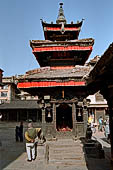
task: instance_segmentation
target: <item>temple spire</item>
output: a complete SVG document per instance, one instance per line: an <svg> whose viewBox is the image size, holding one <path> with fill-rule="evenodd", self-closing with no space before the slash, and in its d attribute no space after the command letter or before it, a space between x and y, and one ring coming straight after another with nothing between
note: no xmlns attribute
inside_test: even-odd
<svg viewBox="0 0 113 170"><path fill-rule="evenodd" d="M62 23L66 24L66 20L64 14L63 7L62 9L63 3L58 4L60 5L58 16L56 22L57 24L61 24Z"/></svg>

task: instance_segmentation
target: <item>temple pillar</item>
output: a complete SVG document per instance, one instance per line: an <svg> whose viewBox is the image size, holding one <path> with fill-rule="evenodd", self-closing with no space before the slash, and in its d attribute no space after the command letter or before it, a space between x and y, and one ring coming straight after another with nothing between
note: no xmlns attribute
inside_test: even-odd
<svg viewBox="0 0 113 170"><path fill-rule="evenodd" d="M56 135L56 104L54 102L52 107L53 119L53 137L57 136Z"/></svg>
<svg viewBox="0 0 113 170"><path fill-rule="evenodd" d="M45 136L46 131L46 127L45 114L45 108L43 109L42 107L41 111L42 109L42 129Z"/></svg>
<svg viewBox="0 0 113 170"><path fill-rule="evenodd" d="M83 115L84 129L84 135L86 135L87 126L88 118L88 110L87 109L88 103L86 99L84 99L83 102Z"/></svg>
<svg viewBox="0 0 113 170"><path fill-rule="evenodd" d="M88 117L88 113L87 109L84 109L83 107L83 119L84 123L88 124L87 123Z"/></svg>
<svg viewBox="0 0 113 170"><path fill-rule="evenodd" d="M76 122L76 107L74 102L72 105L72 114L73 128L73 133L75 137L77 133L76 124L77 120Z"/></svg>
<svg viewBox="0 0 113 170"><path fill-rule="evenodd" d="M88 112L86 108L84 108L83 111L83 116L84 128L84 136L86 134L87 126L88 114Z"/></svg>
<svg viewBox="0 0 113 170"><path fill-rule="evenodd" d="M72 113L73 123L76 122L76 107L74 102L72 105Z"/></svg>
<svg viewBox="0 0 113 170"><path fill-rule="evenodd" d="M53 103L53 122L55 130L56 130L56 105L57 104Z"/></svg>
<svg viewBox="0 0 113 170"><path fill-rule="evenodd" d="M45 118L45 109L42 109L42 124L45 124L46 123Z"/></svg>

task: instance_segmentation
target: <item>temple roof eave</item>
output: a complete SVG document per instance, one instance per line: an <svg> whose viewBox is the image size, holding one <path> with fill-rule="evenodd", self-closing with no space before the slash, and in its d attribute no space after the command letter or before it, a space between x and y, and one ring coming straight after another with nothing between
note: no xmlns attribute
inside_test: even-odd
<svg viewBox="0 0 113 170"><path fill-rule="evenodd" d="M85 81L71 81L73 80L66 82L60 82L52 81L48 82L50 81L37 82L39 81L35 82L19 82L17 86L19 88L41 88L44 87L42 88L52 87L50 88L55 87L74 87L81 86L85 86L86 82L85 84Z"/></svg>
<svg viewBox="0 0 113 170"><path fill-rule="evenodd" d="M76 81L80 80L80 81L84 79L83 77L89 73L90 71L90 67L88 66L76 66L74 67L69 69L65 69L65 67L62 67L62 69L56 69L52 67L43 67L33 70L29 70L31 71L26 72L26 74L21 77L19 77L19 80L30 81L28 80L35 81L33 80L38 81L46 81L44 80L53 81L59 81L59 82L72 80Z"/></svg>
<svg viewBox="0 0 113 170"><path fill-rule="evenodd" d="M44 46L42 47L49 46L57 46L62 45L62 46L66 45L70 45L77 46L77 45L82 46L89 46L89 45L93 46L94 44L94 39L93 38L90 38L86 39L77 40L63 41L53 41L55 42L48 40L32 40L30 41L30 45L32 49L35 47Z"/></svg>
<svg viewBox="0 0 113 170"><path fill-rule="evenodd" d="M61 24L54 23L56 24L52 23L47 23L42 20L41 19L43 28L46 27L58 27L63 25ZM71 27L69 28L74 27L81 27L83 22L83 19L82 21L74 24L64 24L65 27Z"/></svg>
<svg viewBox="0 0 113 170"><path fill-rule="evenodd" d="M73 26L71 30L71 28L64 28L64 32L68 32L73 33L82 31L81 30L81 28L80 27L76 28L77 27L73 28ZM61 32L61 28L57 29L53 28L48 28L44 29L44 32L47 32L45 31L49 32L53 32L58 33L56 32Z"/></svg>

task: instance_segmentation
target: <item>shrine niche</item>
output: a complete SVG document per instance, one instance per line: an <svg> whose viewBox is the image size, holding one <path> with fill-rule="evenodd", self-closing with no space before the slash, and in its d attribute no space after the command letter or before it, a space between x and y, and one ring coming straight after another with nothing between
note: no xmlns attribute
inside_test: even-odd
<svg viewBox="0 0 113 170"><path fill-rule="evenodd" d="M72 123L72 108L67 105L69 104L60 104L60 106L56 108L56 123L57 131L72 131L73 126Z"/></svg>

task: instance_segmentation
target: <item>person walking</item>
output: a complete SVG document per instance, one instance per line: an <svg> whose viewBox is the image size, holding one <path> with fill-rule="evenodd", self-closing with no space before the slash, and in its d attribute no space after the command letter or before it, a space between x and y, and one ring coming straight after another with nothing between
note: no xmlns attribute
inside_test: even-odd
<svg viewBox="0 0 113 170"><path fill-rule="evenodd" d="M101 131L102 133L103 129L103 120L101 115L99 119L99 124L98 131L100 132Z"/></svg>
<svg viewBox="0 0 113 170"><path fill-rule="evenodd" d="M25 133L26 144L26 148L28 159L27 161L30 161L35 160L36 156L35 143L35 138L37 137L37 133L35 128L33 126L32 122L30 123L28 123L28 128L26 132Z"/></svg>

